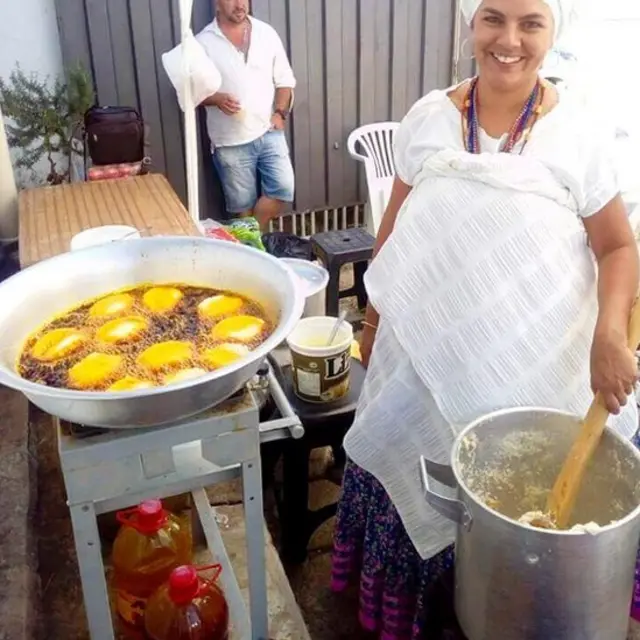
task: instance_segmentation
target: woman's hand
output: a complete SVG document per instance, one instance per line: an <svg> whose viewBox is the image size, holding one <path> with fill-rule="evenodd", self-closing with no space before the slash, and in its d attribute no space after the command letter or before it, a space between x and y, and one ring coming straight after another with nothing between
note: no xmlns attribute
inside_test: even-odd
<svg viewBox="0 0 640 640"><path fill-rule="evenodd" d="M591 383L594 394L599 392L609 412L613 414L618 414L622 406L626 405L628 396L633 393L638 374L635 354L628 348L626 337L622 332L607 330L596 330L591 352Z"/></svg>
<svg viewBox="0 0 640 640"><path fill-rule="evenodd" d="M361 361L364 367L368 368L369 363L375 339L376 330L369 326L365 325L362 332L359 342L360 349Z"/></svg>

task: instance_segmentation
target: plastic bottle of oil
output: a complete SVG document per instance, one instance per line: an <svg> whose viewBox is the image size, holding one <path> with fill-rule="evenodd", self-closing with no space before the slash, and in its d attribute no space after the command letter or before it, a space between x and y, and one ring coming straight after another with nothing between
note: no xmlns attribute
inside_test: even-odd
<svg viewBox="0 0 640 640"><path fill-rule="evenodd" d="M113 586L115 591L117 611L122 620L131 630L142 629L144 625L144 611L147 599L167 580L174 569L191 561L192 550L191 535L188 524L166 511L159 500L149 500L132 509L117 513L118 520L122 525L114 542L112 554L113 573Z"/></svg>
<svg viewBox="0 0 640 640"><path fill-rule="evenodd" d="M145 630L150 640L224 640L228 639L229 621L228 606L222 590L215 584L220 572L219 564L205 567L182 566L175 569L171 574L168 581L155 592L148 601L145 613ZM202 576L202 572L214 570L214 577L206 579Z"/></svg>

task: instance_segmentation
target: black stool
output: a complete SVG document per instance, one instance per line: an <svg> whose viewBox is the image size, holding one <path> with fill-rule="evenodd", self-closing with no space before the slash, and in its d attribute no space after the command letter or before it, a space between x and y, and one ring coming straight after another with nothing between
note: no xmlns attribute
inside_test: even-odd
<svg viewBox="0 0 640 640"><path fill-rule="evenodd" d="M305 435L299 440L288 439L283 442L283 482L281 496L276 492L281 526L282 542L281 555L288 563L301 563L306 559L308 542L318 527L336 513L337 504L332 504L314 511L308 509L309 489L309 460L311 451L316 448L331 446L339 464L345 458L342 444L345 434L352 424L366 371L359 361L353 359L351 365L350 391L347 396L331 404L315 404L302 401L295 395L290 367L275 371L283 390L304 427Z"/></svg>
<svg viewBox="0 0 640 640"><path fill-rule="evenodd" d="M364 284L364 275L368 266L368 261L372 258L375 238L362 228L354 228L343 231L333 231L316 234L311 237L312 246L314 254L325 266L329 273L329 281L326 292L326 312L328 316L338 317L340 298L357 296L359 308L363 308L367 302L367 296ZM354 264L354 285L349 289L340 292L340 275L341 267L346 264Z"/></svg>

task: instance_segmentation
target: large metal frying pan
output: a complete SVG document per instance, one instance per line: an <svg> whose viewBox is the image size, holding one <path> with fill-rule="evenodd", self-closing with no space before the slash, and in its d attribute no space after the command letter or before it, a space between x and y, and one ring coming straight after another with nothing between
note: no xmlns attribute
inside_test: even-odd
<svg viewBox="0 0 640 640"><path fill-rule="evenodd" d="M197 414L217 404L241 388L251 379L268 353L285 339L301 316L305 304L289 268L273 256L238 244L204 238L182 237L156 237L116 242L60 255L32 266L0 284L0 383L24 393L31 402L52 415L80 424L112 428L126 428L166 424ZM263 344L237 363L199 378L166 387L132 392L84 392L49 387L24 380L16 373L15 365L25 339L43 323L83 301L124 287L149 282L171 282L209 286L236 291L260 303L276 326L275 331Z"/></svg>

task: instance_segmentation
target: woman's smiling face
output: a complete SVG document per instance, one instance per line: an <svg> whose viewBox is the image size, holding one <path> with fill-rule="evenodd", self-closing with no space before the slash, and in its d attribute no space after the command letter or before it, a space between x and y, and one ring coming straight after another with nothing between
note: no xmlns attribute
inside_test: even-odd
<svg viewBox="0 0 640 640"><path fill-rule="evenodd" d="M555 26L552 12L544 0L484 0L474 18L472 26L475 58L478 64L480 73L495 89L508 91L530 83L536 76L553 43Z"/></svg>

